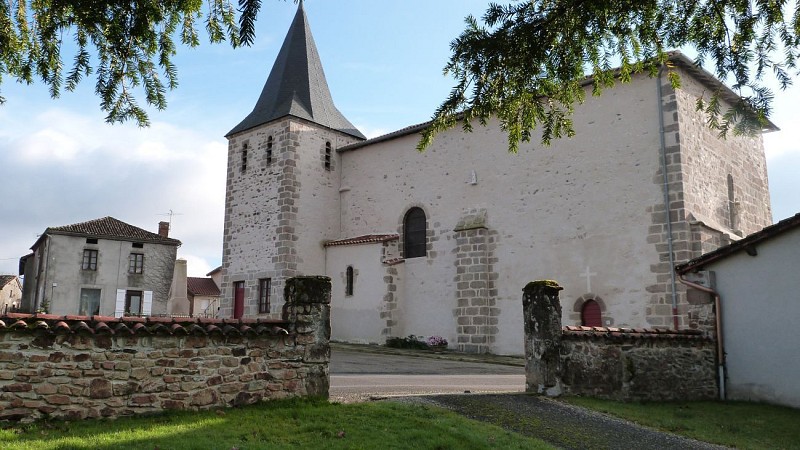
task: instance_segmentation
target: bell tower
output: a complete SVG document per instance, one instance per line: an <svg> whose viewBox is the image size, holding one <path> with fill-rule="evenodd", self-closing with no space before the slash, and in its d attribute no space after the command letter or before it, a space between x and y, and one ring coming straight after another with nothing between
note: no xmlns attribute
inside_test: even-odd
<svg viewBox="0 0 800 450"><path fill-rule="evenodd" d="M220 317L267 317L281 312L283 286L286 279L293 276L325 274L323 241L339 238L339 157L335 149L366 138L335 108L303 6L302 0L253 111L228 133L228 154L222 270L223 270Z"/></svg>

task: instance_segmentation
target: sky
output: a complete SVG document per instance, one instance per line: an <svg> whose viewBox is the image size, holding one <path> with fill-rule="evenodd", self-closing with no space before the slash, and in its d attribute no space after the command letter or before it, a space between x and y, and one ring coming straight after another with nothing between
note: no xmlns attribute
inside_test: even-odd
<svg viewBox="0 0 800 450"><path fill-rule="evenodd" d="M7 102L0 106L0 228L0 273L17 274L18 262L45 229L110 216L156 233L158 221L172 220L171 236L182 241L178 256L187 260L189 276L203 276L221 263L227 145L224 135L253 109L297 8L293 1L264 0L257 24L255 45L234 50L226 44L179 47L174 60L178 68L179 88L168 93L168 108L163 111L149 110L151 127L139 128L134 123L107 125L94 92L94 79L90 76L73 92L65 92L54 101L43 84L21 85L5 77L0 89ZM463 29L466 15L482 16L488 0L405 0L401 2L366 0L305 0L305 8L335 104L342 113L369 138L428 120L455 83L441 72L450 55L450 43ZM798 86L776 94L772 121L783 130L765 135L773 214L775 222L800 212L800 108L800 82ZM62 55L68 62L73 54Z"/></svg>

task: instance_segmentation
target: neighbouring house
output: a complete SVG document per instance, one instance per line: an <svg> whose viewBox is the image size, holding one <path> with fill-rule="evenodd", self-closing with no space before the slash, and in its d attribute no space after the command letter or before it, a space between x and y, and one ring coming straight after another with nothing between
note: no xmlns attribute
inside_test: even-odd
<svg viewBox="0 0 800 450"><path fill-rule="evenodd" d="M707 253L675 268L680 276L697 285L689 291L690 301L710 302L712 298L718 299L720 311L721 349L724 355L724 390L728 399L762 401L800 408L800 384L797 379L800 369L800 352L798 346L800 315L800 224L799 213L731 244Z"/></svg>
<svg viewBox="0 0 800 450"><path fill-rule="evenodd" d="M159 233L154 233L110 217L69 225L47 228L31 248L32 253L21 258L20 269L25 278L21 308L23 312L45 312L62 315L99 315L119 317L125 315L163 315L168 313L167 306L179 241L169 237L169 223L159 222Z"/></svg>
<svg viewBox="0 0 800 450"><path fill-rule="evenodd" d="M218 285L213 276L207 277L187 277L187 288L190 305L190 313L192 317L217 317L217 310L219 306L220 296L220 290ZM214 270L207 275L215 274ZM219 269L215 269L218 274Z"/></svg>
<svg viewBox="0 0 800 450"><path fill-rule="evenodd" d="M16 275L0 275L0 314L4 314L10 312L14 312L20 305L22 293L22 284Z"/></svg>
<svg viewBox="0 0 800 450"><path fill-rule="evenodd" d="M589 81L585 103L576 106L573 118L576 135L543 146L536 135L514 155L507 152L507 136L495 120L466 134L458 127L441 133L423 154L415 149L425 124L414 125L376 138L367 139L334 105L302 1L253 111L229 132L220 314L224 317L278 317L285 280L298 275L326 275L332 277L332 339L380 343L390 336L441 335L460 351L523 354L522 288L533 279L557 279L562 286L563 324L645 328L654 327L713 329L713 304L689 301L686 288L675 279L673 267L772 224L765 155L761 135L718 137L696 106L697 100L718 92L723 110L739 100L737 94L678 51L664 70L681 76L681 89L673 89L665 72L656 77L637 75L594 98ZM769 123L765 131L778 129Z"/></svg>

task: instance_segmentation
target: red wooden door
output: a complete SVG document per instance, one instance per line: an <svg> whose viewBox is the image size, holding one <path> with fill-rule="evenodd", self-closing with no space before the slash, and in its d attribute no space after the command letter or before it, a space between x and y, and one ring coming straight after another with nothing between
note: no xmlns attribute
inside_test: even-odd
<svg viewBox="0 0 800 450"><path fill-rule="evenodd" d="M582 326L598 327L602 326L602 320L601 309L599 305L595 300L589 300L584 303L582 310Z"/></svg>
<svg viewBox="0 0 800 450"><path fill-rule="evenodd" d="M234 305L233 318L238 319L243 316L244 308L244 281L234 282Z"/></svg>

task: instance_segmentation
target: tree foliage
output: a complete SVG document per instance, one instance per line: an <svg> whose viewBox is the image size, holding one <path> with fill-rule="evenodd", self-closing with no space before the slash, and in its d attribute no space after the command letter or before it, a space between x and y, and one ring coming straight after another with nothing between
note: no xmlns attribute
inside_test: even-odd
<svg viewBox="0 0 800 450"><path fill-rule="evenodd" d="M228 0L18 0L0 0L0 84L6 76L28 84L38 78L48 86L51 96L58 97L63 90L71 91L86 77L95 74L95 89L108 122L121 122L132 119L140 125L148 125L147 113L135 98L136 91L143 93L146 104L161 110L166 107L166 91L177 86L177 69L171 59L176 53L176 41L191 48L200 44L199 27L203 27L211 43L227 41L234 47L252 44L255 34L254 24L261 5L261 0L239 0L236 6ZM77 49L69 62L65 62L62 52L70 40Z"/></svg>
<svg viewBox="0 0 800 450"><path fill-rule="evenodd" d="M698 102L697 107L707 113L709 124L723 136L732 130L736 134L758 132L767 123L773 93L763 85L766 77L774 77L782 88L789 86L796 75L800 29L800 5L787 0L517 0L508 5L491 4L480 23L473 17L468 17L466 30L451 43L452 55L444 73L454 75L457 84L435 113L430 127L424 131L418 149L428 147L436 134L460 123L468 132L475 120L485 125L491 116L497 118L508 135L509 151L516 152L520 141L529 141L535 128L541 127L541 140L545 145L555 138L575 134L571 118L575 105L584 101L586 83L590 82L592 94L597 95L617 82L628 82L634 74L645 73L655 77L662 70L676 88L681 81L669 60L669 49L692 48L697 52L696 64L708 64L719 78L731 84L741 100L729 109L722 110L719 92L712 92L708 100Z"/></svg>

